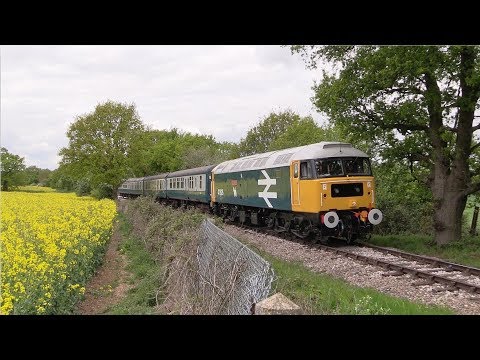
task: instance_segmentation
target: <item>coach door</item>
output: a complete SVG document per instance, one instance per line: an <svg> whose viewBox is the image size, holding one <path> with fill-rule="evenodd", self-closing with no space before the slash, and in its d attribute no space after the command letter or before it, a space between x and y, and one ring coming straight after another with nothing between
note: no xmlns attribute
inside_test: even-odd
<svg viewBox="0 0 480 360"><path fill-rule="evenodd" d="M291 164L291 169L290 173L291 177L291 193L292 205L300 205L300 186L299 181L300 165L300 161L293 161Z"/></svg>

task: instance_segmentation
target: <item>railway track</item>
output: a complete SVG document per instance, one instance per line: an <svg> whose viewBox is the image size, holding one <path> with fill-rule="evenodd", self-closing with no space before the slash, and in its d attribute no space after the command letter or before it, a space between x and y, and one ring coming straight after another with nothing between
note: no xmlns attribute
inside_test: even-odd
<svg viewBox="0 0 480 360"><path fill-rule="evenodd" d="M271 229L259 228L229 222L229 224L258 233L271 235L343 256L375 266L380 267L388 271L381 275L388 276L402 276L408 274L420 279L422 281L412 284L416 286L431 285L437 283L443 285L444 289L436 291L454 291L460 289L473 294L480 294L480 269L466 266L445 261L435 258L408 253L400 250L376 246L364 243L359 243L355 245L339 246L332 246L315 243L299 238L289 233L279 233Z"/></svg>

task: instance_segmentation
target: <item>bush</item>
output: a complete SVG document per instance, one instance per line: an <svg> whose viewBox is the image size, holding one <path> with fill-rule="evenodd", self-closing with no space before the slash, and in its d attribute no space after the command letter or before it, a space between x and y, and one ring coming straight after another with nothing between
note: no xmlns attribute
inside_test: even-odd
<svg viewBox="0 0 480 360"><path fill-rule="evenodd" d="M114 196L114 189L112 185L104 183L102 183L96 187L92 190L91 195L92 196L97 199L109 198L113 198Z"/></svg>
<svg viewBox="0 0 480 360"><path fill-rule="evenodd" d="M89 181L84 179L77 181L75 188L75 192L77 196L86 196L90 195L91 190L91 186Z"/></svg>
<svg viewBox="0 0 480 360"><path fill-rule="evenodd" d="M74 190L74 183L72 179L68 177L64 176L60 176L60 178L55 182L54 182L52 187L58 190L65 191L70 191Z"/></svg>
<svg viewBox="0 0 480 360"><path fill-rule="evenodd" d="M377 226L375 226L375 233L380 235L401 234L418 234L433 235L433 209L432 204L428 202L421 204L415 201L406 201L391 199L383 199L378 202L378 207L384 213L383 221Z"/></svg>
<svg viewBox="0 0 480 360"><path fill-rule="evenodd" d="M375 227L375 233L383 235L396 234L420 234L431 235L433 232L433 206L432 195L430 189L416 181L411 175L407 167L399 163L386 163L377 166L374 173L376 180L376 207L380 209L384 215L382 223Z"/></svg>

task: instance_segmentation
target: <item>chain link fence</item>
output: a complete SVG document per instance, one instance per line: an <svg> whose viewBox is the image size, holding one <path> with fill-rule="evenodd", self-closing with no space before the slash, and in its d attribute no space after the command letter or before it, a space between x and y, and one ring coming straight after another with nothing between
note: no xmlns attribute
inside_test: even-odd
<svg viewBox="0 0 480 360"><path fill-rule="evenodd" d="M268 297L274 277L273 269L269 263L243 244L216 226L208 219L202 223L199 245L197 249L197 255L200 279L199 283L203 298L211 302L211 313L220 314L247 315L252 313L252 305Z"/></svg>

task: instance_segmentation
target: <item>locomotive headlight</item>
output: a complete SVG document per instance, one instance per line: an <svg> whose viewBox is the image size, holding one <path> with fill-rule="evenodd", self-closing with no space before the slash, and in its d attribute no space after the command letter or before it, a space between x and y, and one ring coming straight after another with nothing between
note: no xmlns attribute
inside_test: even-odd
<svg viewBox="0 0 480 360"><path fill-rule="evenodd" d="M377 225L382 222L383 216L382 212L378 209L372 209L368 214L368 219L370 223L374 225Z"/></svg>
<svg viewBox="0 0 480 360"><path fill-rule="evenodd" d="M333 228L337 226L339 222L339 217L337 213L333 211L328 211L324 216L324 224L329 228Z"/></svg>

